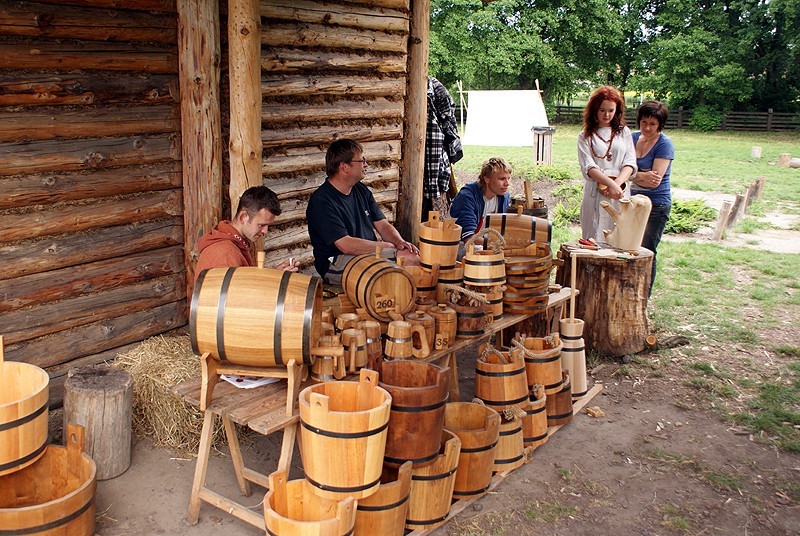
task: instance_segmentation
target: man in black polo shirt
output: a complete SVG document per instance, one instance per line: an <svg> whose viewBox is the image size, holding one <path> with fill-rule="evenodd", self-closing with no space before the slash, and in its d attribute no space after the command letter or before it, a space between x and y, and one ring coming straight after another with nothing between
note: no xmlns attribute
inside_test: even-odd
<svg viewBox="0 0 800 536"><path fill-rule="evenodd" d="M419 265L419 251L416 246L404 240L380 210L370 190L362 183L367 165L362 146L356 140L342 139L334 142L329 146L326 155L326 167L327 179L310 197L306 214L317 272L330 284L340 285L342 272L348 261L355 255L373 253L378 245L382 248L382 256L388 258L403 257L407 265ZM381 240L377 240L376 231L380 234Z"/></svg>

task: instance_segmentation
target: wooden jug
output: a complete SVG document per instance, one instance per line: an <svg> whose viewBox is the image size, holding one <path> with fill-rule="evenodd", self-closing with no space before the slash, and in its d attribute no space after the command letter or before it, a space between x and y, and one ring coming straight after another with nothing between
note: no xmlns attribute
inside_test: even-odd
<svg viewBox="0 0 800 536"><path fill-rule="evenodd" d="M424 328L420 325L413 326L407 321L396 320L389 323L386 336L385 354L387 358L396 359L422 358L426 357L430 352L428 343ZM413 335L414 333L418 334L420 343L420 347L415 347Z"/></svg>
<svg viewBox="0 0 800 536"><path fill-rule="evenodd" d="M405 320L413 325L421 325L425 331L427 341L429 345L434 341L435 333L435 319L430 315L421 311L415 311L406 315Z"/></svg>
<svg viewBox="0 0 800 536"><path fill-rule="evenodd" d="M368 362L366 343L366 334L363 329L349 328L343 331L341 335L345 356L348 366L349 373L354 374L360 369L366 366Z"/></svg>

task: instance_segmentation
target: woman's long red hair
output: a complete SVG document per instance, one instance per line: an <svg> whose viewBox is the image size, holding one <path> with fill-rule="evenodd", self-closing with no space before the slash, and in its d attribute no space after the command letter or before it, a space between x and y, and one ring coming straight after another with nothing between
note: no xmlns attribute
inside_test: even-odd
<svg viewBox="0 0 800 536"><path fill-rule="evenodd" d="M611 121L611 127L613 132L620 133L625 125L625 120L624 116L625 108L624 100L621 93L615 88L611 86L601 86L593 92L584 110L583 117L583 129L584 137L588 138L597 131L598 127L597 113L603 101L608 100L616 103L616 112Z"/></svg>

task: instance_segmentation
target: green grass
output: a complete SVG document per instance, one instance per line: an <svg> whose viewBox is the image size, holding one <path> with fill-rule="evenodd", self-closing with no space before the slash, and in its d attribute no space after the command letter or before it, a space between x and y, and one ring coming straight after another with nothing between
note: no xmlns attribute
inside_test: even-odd
<svg viewBox="0 0 800 536"><path fill-rule="evenodd" d="M578 511L577 507L569 506L557 501L542 502L536 501L527 504L524 512L526 517L532 521L543 521L550 524L556 523L562 520L575 515Z"/></svg>
<svg viewBox="0 0 800 536"><path fill-rule="evenodd" d="M684 513L680 507L671 503L667 503L658 510L662 515L661 525L669 530L675 532L684 533L690 531L693 527L692 523Z"/></svg>
<svg viewBox="0 0 800 536"><path fill-rule="evenodd" d="M706 482L713 487L721 491L733 492L741 489L741 479L739 475L719 470L693 458L659 449L656 449L649 453L649 460L658 461L678 469L685 469L689 470L697 477Z"/></svg>

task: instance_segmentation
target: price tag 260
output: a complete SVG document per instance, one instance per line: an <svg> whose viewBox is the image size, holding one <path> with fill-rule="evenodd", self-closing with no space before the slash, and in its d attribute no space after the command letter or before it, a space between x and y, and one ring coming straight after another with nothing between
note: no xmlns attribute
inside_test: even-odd
<svg viewBox="0 0 800 536"><path fill-rule="evenodd" d="M394 298L380 298L374 301L374 310L377 312L384 312L388 310L392 310L394 307Z"/></svg>

